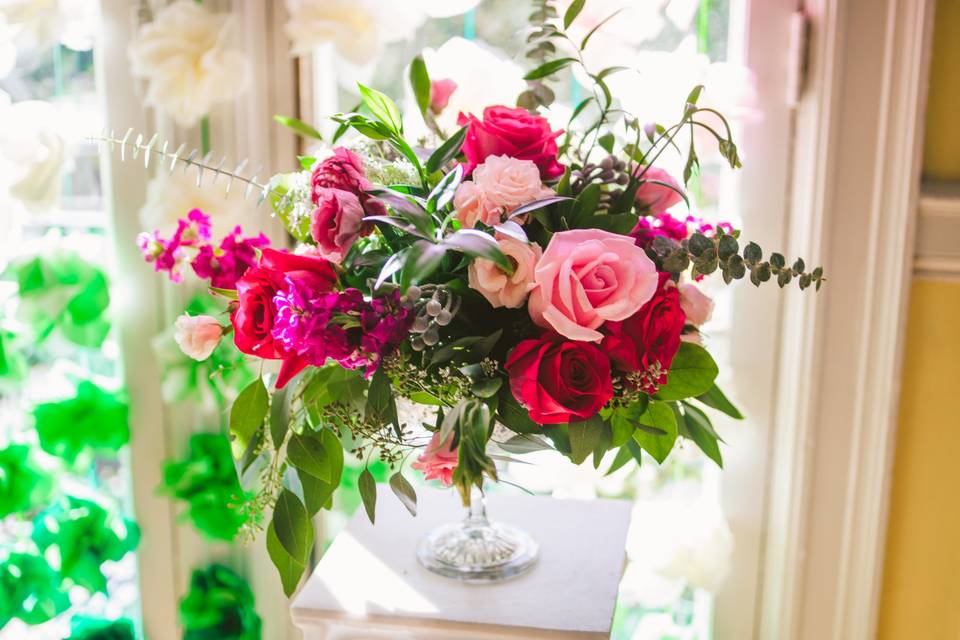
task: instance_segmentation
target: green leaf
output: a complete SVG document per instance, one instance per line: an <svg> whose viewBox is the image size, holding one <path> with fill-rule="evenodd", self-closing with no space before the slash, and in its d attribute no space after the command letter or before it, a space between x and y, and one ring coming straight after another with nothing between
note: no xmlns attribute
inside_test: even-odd
<svg viewBox="0 0 960 640"><path fill-rule="evenodd" d="M720 389L714 383L705 393L696 396L697 400L708 406L718 410L731 417L740 420L744 417L734 404L730 401Z"/></svg>
<svg viewBox="0 0 960 640"><path fill-rule="evenodd" d="M377 493L376 488L376 481L368 468L364 468L358 479L358 487L365 511L371 523L375 524L375 514Z"/></svg>
<svg viewBox="0 0 960 640"><path fill-rule="evenodd" d="M428 210L433 211L442 210L453 200L455 193L461 182L463 177L463 165L457 165L454 169L445 175L431 192L428 197Z"/></svg>
<svg viewBox="0 0 960 640"><path fill-rule="evenodd" d="M525 80L537 80L548 76L570 65L577 60L571 57L567 57L546 62L528 73L524 77Z"/></svg>
<svg viewBox="0 0 960 640"><path fill-rule="evenodd" d="M537 433L542 427L529 417L529 412L514 397L508 385L501 387L498 397L499 401L498 410L498 419L505 426L516 433L523 434Z"/></svg>
<svg viewBox="0 0 960 640"><path fill-rule="evenodd" d="M402 118L399 109L392 99L381 92L358 83L358 88L364 103L373 115L393 132L398 135L402 135L403 131Z"/></svg>
<svg viewBox="0 0 960 640"><path fill-rule="evenodd" d="M718 367L712 357L703 347L689 342L682 342L680 347L669 369L667 384L658 390L657 395L661 400L678 400L701 395L710 390L718 373Z"/></svg>
<svg viewBox="0 0 960 640"><path fill-rule="evenodd" d="M389 480L389 486L400 501L413 517L417 515L417 498L416 493L412 485L402 475L399 471L391 476Z"/></svg>
<svg viewBox="0 0 960 640"><path fill-rule="evenodd" d="M585 421L570 423L568 429L571 450L570 459L576 464L580 464L594 451L598 443L602 441L604 434L604 423L598 414ZM607 436L610 430L606 430Z"/></svg>
<svg viewBox="0 0 960 640"><path fill-rule="evenodd" d="M431 83L425 63L421 55L417 55L411 63L409 74L410 83L419 109L421 114L425 114L430 105L431 89Z"/></svg>
<svg viewBox="0 0 960 640"><path fill-rule="evenodd" d="M480 398L489 398L495 396L498 392L502 384L502 378L487 378L474 383L471 387L471 393Z"/></svg>
<svg viewBox="0 0 960 640"><path fill-rule="evenodd" d="M378 368L371 379L368 391L365 412L365 419L369 422L378 426L392 424L397 432L399 438L400 432L396 405L390 380L382 368Z"/></svg>
<svg viewBox="0 0 960 640"><path fill-rule="evenodd" d="M702 412L686 404L685 409L685 423L687 434L705 454L719 466L723 467L722 456L719 447L719 437L714 430L707 416Z"/></svg>
<svg viewBox="0 0 960 640"><path fill-rule="evenodd" d="M564 15L563 22L564 29L568 29L584 7L586 0L573 0Z"/></svg>
<svg viewBox="0 0 960 640"><path fill-rule="evenodd" d="M290 417L291 390L297 387L298 377L291 381L282 389L275 391L271 401L270 412L270 433L275 449L280 449L289 429Z"/></svg>
<svg viewBox="0 0 960 640"><path fill-rule="evenodd" d="M306 568L306 564L298 561L289 554L279 540L272 521L267 529L266 546L268 554L279 573L285 595L289 597L293 594Z"/></svg>
<svg viewBox="0 0 960 640"><path fill-rule="evenodd" d="M279 541L283 548L294 559L306 565L313 543L313 528L306 509L304 505L297 496L288 489L282 488L275 506L272 523Z"/></svg>
<svg viewBox="0 0 960 640"><path fill-rule="evenodd" d="M215 294L231 300L238 300L238 292L234 289L227 289L214 287L210 287L209 291Z"/></svg>
<svg viewBox="0 0 960 640"><path fill-rule="evenodd" d="M608 153L612 153L615 140L613 133L608 132L598 138L597 143Z"/></svg>
<svg viewBox="0 0 960 640"><path fill-rule="evenodd" d="M299 470L314 477L321 479L328 483L332 482L331 475L331 465L329 457L321 441L307 435L300 435L294 434L288 443L287 450L288 461Z"/></svg>
<svg viewBox="0 0 960 640"><path fill-rule="evenodd" d="M437 171L458 155L465 139L468 127L464 126L455 133L431 154L426 163L425 170L427 174L432 174Z"/></svg>
<svg viewBox="0 0 960 640"><path fill-rule="evenodd" d="M624 10L621 8L612 13L602 20L589 31L583 39L579 47L581 51L585 49L588 43L594 34L609 21Z"/></svg>
<svg viewBox="0 0 960 640"><path fill-rule="evenodd" d="M475 229L461 229L443 238L442 245L446 247L460 252L472 257L486 259L493 262L508 275L513 275L514 266L501 251L497 242L491 235Z"/></svg>
<svg viewBox="0 0 960 640"><path fill-rule="evenodd" d="M677 421L671 406L662 402L651 402L644 413L638 419L640 424L646 425L665 432L657 436L642 429L637 429L633 434L633 439L658 462L662 464L674 446L678 433Z"/></svg>
<svg viewBox="0 0 960 640"><path fill-rule="evenodd" d="M274 115L273 119L280 124L289 128L304 137L322 140L323 138L320 132L313 127L296 118L288 117L280 115Z"/></svg>
<svg viewBox="0 0 960 640"><path fill-rule="evenodd" d="M576 228L592 228L599 229L623 235L629 233L636 225L639 218L636 214L630 213L600 213L586 216L577 220Z"/></svg>
<svg viewBox="0 0 960 640"><path fill-rule="evenodd" d="M539 436L532 434L519 434L511 437L505 442L497 444L500 448L510 453L519 454L531 453L532 452L553 449L550 445Z"/></svg>
<svg viewBox="0 0 960 640"><path fill-rule="evenodd" d="M239 393L231 408L229 429L235 443L234 452L243 452L258 429L263 423L269 407L269 396L262 379L257 378Z"/></svg>
<svg viewBox="0 0 960 640"><path fill-rule="evenodd" d="M619 449L610 467L607 471L605 475L609 476L624 466L629 461L636 459L638 466L641 464L641 458L635 458L629 446L625 442ZM629 440L628 442L635 444L635 441Z"/></svg>
<svg viewBox="0 0 960 640"><path fill-rule="evenodd" d="M330 472L330 481L328 482L306 473L298 474L303 490L305 504L309 514L313 516L329 503L331 497L340 484L344 463L344 457L342 445L332 430L324 428L319 433L320 442L326 454Z"/></svg>
<svg viewBox="0 0 960 640"><path fill-rule="evenodd" d="M686 101L687 104L695 105L698 101L701 94L704 88L704 85L696 85L691 91L688 95Z"/></svg>

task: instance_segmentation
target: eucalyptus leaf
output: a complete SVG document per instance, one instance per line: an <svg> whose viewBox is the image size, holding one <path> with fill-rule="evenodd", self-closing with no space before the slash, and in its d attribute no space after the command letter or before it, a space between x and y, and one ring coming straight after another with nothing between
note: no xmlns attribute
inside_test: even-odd
<svg viewBox="0 0 960 640"><path fill-rule="evenodd" d="M245 450L251 439L264 422L269 408L269 395L261 378L257 378L240 392L232 405L230 415L230 433L234 437L237 449L241 451Z"/></svg>
<svg viewBox="0 0 960 640"><path fill-rule="evenodd" d="M364 468L358 479L358 488L360 493L364 508L371 524L375 524L376 498L377 498L376 481L368 468Z"/></svg>
<svg viewBox="0 0 960 640"><path fill-rule="evenodd" d="M306 509L304 505L296 495L288 489L282 488L278 497L274 510L272 525L279 541L285 551L295 560L306 565L313 543L313 528Z"/></svg>
<svg viewBox="0 0 960 640"><path fill-rule="evenodd" d="M305 570L306 565L290 555L279 540L273 522L271 522L266 532L266 546L269 557L277 569L280 576L285 595L289 597L294 593Z"/></svg>
<svg viewBox="0 0 960 640"><path fill-rule="evenodd" d="M396 472L389 478L389 486L400 501L413 517L417 515L417 498L415 490L411 484L403 476L400 472Z"/></svg>

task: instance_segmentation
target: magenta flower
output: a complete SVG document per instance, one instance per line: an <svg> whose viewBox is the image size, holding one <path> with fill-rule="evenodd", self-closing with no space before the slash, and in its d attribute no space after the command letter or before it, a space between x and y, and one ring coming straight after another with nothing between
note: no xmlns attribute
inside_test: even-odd
<svg viewBox="0 0 960 640"><path fill-rule="evenodd" d="M179 282L183 279L179 269L187 260L187 253L182 249L186 247L197 248L210 240L211 234L211 225L209 217L197 208L190 211L186 219L180 219L176 230L170 240L164 240L156 229L152 234L144 233L138 234L137 243L146 261L154 263L154 267L157 272L166 271L170 280L174 282Z"/></svg>
<svg viewBox="0 0 960 640"><path fill-rule="evenodd" d="M226 289L235 289L237 280L250 268L257 264L257 250L270 244L269 239L262 233L255 237L243 238L241 227L237 226L232 232L223 238L218 249L209 244L201 246L198 253L190 264L198 277L210 280L211 286Z"/></svg>

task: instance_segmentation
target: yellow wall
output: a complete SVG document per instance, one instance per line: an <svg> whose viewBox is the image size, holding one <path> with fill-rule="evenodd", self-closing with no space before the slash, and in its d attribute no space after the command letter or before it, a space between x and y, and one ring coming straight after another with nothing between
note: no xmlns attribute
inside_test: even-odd
<svg viewBox="0 0 960 640"><path fill-rule="evenodd" d="M931 64L931 80L928 101L924 159L924 173L927 178L960 180L960 90L960 0L938 0L935 15L934 49Z"/></svg>
<svg viewBox="0 0 960 640"><path fill-rule="evenodd" d="M899 425L895 455L884 581L879 622L881 640L960 640L960 391L960 332L956 323L960 315L960 282L916 280L912 288L905 351Z"/></svg>
<svg viewBox="0 0 960 640"><path fill-rule="evenodd" d="M915 280L912 286L905 347L898 431L896 442L886 556L879 616L878 637L882 640L960 640L960 390L960 282ZM960 0L937 0L924 158L924 176L940 180L960 180Z"/></svg>

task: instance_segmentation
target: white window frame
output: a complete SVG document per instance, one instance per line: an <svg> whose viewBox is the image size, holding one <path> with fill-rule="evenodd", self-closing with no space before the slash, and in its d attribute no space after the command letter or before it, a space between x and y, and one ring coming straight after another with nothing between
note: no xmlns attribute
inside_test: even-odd
<svg viewBox="0 0 960 640"><path fill-rule="evenodd" d="M118 273L125 275L114 283L114 311L117 316L127 388L131 399L131 433L130 454L135 515L144 532L138 552L141 603L145 635L153 640L180 640L178 603L187 590L191 570L208 562L227 561L245 573L253 591L265 638L282 640L302 637L289 620L288 602L261 538L245 547L206 543L192 528L178 521L181 506L155 492L161 481L161 461L183 451L189 432L201 425L188 406L166 406L160 395L160 373L151 345L151 339L169 327L186 302L177 288L165 283L144 263L133 240L140 229L138 212L143 203L149 174L138 161L120 162L117 152L104 151L101 155L104 189L109 208ZM295 136L272 122L273 113L296 114L296 62L289 54L289 44L281 29L287 17L282 2L211 0L207 3L217 11L232 11L237 19L237 37L251 62L248 88L234 104L216 108L211 115L211 135L216 152L235 162L248 157L252 168L263 162L260 178L290 168L298 149ZM155 132L170 140L199 146L199 131L182 129L144 105L140 83L132 78L126 49L136 30L137 0L100 0L102 30L95 54L98 86L106 122L122 136L129 127L148 136ZM282 228L265 205L255 224L276 239L285 238ZM156 8L165 2L150 2Z"/></svg>

